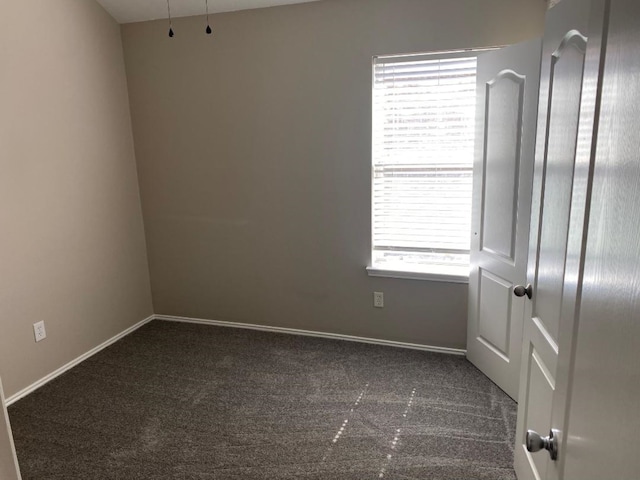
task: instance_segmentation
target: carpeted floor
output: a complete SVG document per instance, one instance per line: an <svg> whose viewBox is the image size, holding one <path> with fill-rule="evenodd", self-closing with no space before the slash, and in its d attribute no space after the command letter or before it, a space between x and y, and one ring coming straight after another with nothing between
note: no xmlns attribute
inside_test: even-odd
<svg viewBox="0 0 640 480"><path fill-rule="evenodd" d="M208 326L154 321L79 365L9 408L23 479L250 479L364 480L369 479L515 480L512 468L516 404L462 357L332 340Z"/></svg>

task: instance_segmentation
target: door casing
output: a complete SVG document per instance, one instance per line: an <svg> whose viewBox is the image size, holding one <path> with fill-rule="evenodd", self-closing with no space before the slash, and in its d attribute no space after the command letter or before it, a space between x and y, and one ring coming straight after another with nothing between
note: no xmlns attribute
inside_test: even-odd
<svg viewBox="0 0 640 480"><path fill-rule="evenodd" d="M10 425L9 418L7 412L1 380L0 378L0 479L5 480L20 480L21 478Z"/></svg>

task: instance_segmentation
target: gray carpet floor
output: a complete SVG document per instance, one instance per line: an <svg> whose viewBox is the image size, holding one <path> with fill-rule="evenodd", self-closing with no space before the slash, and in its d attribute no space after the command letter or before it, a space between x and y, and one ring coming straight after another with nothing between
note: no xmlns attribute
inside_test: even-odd
<svg viewBox="0 0 640 480"><path fill-rule="evenodd" d="M512 468L516 404L462 357L341 341L199 325L153 321L8 408L24 479L296 479L317 480L416 479L515 480Z"/></svg>

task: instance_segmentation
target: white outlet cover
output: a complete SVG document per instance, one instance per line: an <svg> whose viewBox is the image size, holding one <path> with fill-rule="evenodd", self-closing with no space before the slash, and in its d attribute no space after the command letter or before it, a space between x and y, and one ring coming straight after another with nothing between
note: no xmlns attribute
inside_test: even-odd
<svg viewBox="0 0 640 480"><path fill-rule="evenodd" d="M384 296L383 292L374 292L373 297L374 295L374 307L379 308L383 308L384 306Z"/></svg>
<svg viewBox="0 0 640 480"><path fill-rule="evenodd" d="M46 331L44 321L39 321L41 322L38 322L33 325L35 340L36 342L40 342L46 338Z"/></svg>

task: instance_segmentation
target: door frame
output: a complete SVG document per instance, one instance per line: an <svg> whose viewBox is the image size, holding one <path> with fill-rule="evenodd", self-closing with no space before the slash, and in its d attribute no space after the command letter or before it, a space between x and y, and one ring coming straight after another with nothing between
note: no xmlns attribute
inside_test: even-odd
<svg viewBox="0 0 640 480"><path fill-rule="evenodd" d="M6 436L9 441L10 448L12 451L13 460L15 468L15 479L17 480L21 480L21 476L14 442L10 423L5 400L2 384L2 381L0 377L0 413L3 417L6 425L6 431L0 431L0 436ZM14 480L10 478L6 480Z"/></svg>

